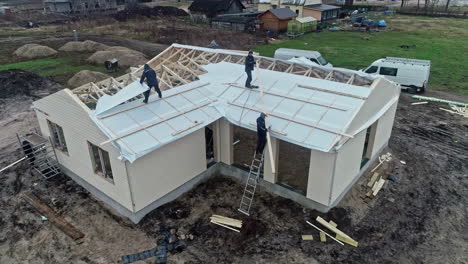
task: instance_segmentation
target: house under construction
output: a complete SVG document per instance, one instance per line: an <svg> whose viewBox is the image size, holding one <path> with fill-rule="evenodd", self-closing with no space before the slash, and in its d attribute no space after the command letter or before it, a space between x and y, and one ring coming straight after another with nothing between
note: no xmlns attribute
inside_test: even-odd
<svg viewBox="0 0 468 264"><path fill-rule="evenodd" d="M89 83L73 90L65 89L34 102L34 106L43 136L51 138L56 149L56 155L62 171L96 196L135 222L157 207L176 198L204 179L220 174L244 179L247 174L243 169L252 159L255 149L256 119L262 111L267 114L271 130L271 150L265 150L263 178L259 183L270 191L311 208L326 211L335 206L388 143L392 129L400 88L393 82L348 70L307 66L265 57L256 57L259 70L254 71L254 81L261 89L248 89L243 86L245 82L244 61L246 55L241 52L174 44L147 63L157 72L163 99L152 93L148 104L143 104L141 93L148 88L139 84L140 68L118 78L110 78L97 83ZM239 189L239 201L244 190Z"/></svg>

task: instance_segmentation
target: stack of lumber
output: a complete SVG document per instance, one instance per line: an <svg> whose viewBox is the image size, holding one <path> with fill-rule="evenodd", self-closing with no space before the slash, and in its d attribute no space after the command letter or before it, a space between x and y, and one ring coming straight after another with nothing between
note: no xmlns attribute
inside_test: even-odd
<svg viewBox="0 0 468 264"><path fill-rule="evenodd" d="M353 246L356 247L358 247L358 242L354 240L349 236L337 228L335 223L332 221L328 222L319 216L316 219L316 221L328 229L336 234L336 240L338 240ZM323 237L325 234L328 235L323 230L322 232L324 233Z"/></svg>
<svg viewBox="0 0 468 264"><path fill-rule="evenodd" d="M375 197L385 184L386 180L381 177L379 177L379 175L376 171L372 176L370 180L366 186L372 189L368 191L366 195L366 197L372 198Z"/></svg>
<svg viewBox="0 0 468 264"><path fill-rule="evenodd" d="M236 232L240 232L240 230L242 226L242 221L240 220L235 219L222 216L218 215L212 215L212 217L210 217L211 221L210 222L217 225L221 226Z"/></svg>

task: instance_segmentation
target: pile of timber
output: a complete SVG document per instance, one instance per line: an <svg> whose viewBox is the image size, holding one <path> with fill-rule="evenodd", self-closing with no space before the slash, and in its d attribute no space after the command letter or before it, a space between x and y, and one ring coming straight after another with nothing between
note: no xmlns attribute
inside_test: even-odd
<svg viewBox="0 0 468 264"><path fill-rule="evenodd" d="M381 177L381 175L379 178L379 173L375 172L372 176L370 180L367 184L367 187L371 189L366 193L366 197L367 197L371 199L375 197L385 184L386 180Z"/></svg>
<svg viewBox="0 0 468 264"><path fill-rule="evenodd" d="M211 221L210 222L217 225L221 226L236 232L240 232L240 230L242 226L242 221L240 220L235 219L222 216L218 215L213 215L210 217Z"/></svg>
<svg viewBox="0 0 468 264"><path fill-rule="evenodd" d="M463 107L458 106L454 105L450 105L450 106L452 110L447 109L443 108L438 108L440 109L450 113L460 115L466 118L468 118L468 108L467 106Z"/></svg>
<svg viewBox="0 0 468 264"><path fill-rule="evenodd" d="M322 242L326 242L326 236L330 237L332 239L341 245L344 245L343 242L355 247L358 247L358 242L354 240L349 236L348 235L337 228L337 224L332 221L328 222L319 216L316 219L316 221L329 230L335 233L337 237L334 237L318 227L308 221L306 221L308 224L312 226L320 232L320 239Z"/></svg>

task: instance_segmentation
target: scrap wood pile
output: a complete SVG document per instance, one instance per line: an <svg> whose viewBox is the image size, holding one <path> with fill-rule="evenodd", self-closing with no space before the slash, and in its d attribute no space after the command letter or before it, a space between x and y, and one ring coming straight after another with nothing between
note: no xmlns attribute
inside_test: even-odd
<svg viewBox="0 0 468 264"><path fill-rule="evenodd" d="M316 221L326 228L334 233L335 233L335 237L331 235L315 225L308 221L306 221L307 223L319 231L320 241L322 242L326 242L326 237L328 237L335 241L341 245L345 245L343 244L345 243L355 247L358 247L358 242L353 239L345 233L337 228L337 224L335 222L331 221L328 222L319 216L316 219ZM311 235L302 235L302 239L305 240L313 240L313 236Z"/></svg>
<svg viewBox="0 0 468 264"><path fill-rule="evenodd" d="M383 177L381 175L380 177L378 172L375 172L383 163L392 161L392 154L388 152L388 153L384 154L381 156L379 156L379 164L370 171L373 172L373 173L369 181L366 186L366 188L370 188L366 194L366 198L367 197L371 199L374 198L383 187L387 180Z"/></svg>
<svg viewBox="0 0 468 264"><path fill-rule="evenodd" d="M217 225L221 226L236 232L240 232L240 230L242 226L242 221L240 220L235 219L222 216L218 215L212 215L212 217L210 217L211 221L210 222Z"/></svg>
<svg viewBox="0 0 468 264"><path fill-rule="evenodd" d="M447 109L443 108L438 108L444 111L459 115L464 116L462 117L468 118L468 107L462 107L454 105L450 104L452 105L449 105L452 110Z"/></svg>

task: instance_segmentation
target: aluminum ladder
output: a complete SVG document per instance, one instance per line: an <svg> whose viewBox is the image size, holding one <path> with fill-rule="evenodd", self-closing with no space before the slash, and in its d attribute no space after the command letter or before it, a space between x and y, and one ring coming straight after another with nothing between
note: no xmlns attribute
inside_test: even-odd
<svg viewBox="0 0 468 264"><path fill-rule="evenodd" d="M260 175L261 169L263 165L264 155L263 153L257 155L257 152L255 152L252 161L250 168L248 177L245 186L243 194L238 211L248 216L249 216L250 209L252 204L256 188ZM260 159L256 158L260 155Z"/></svg>

